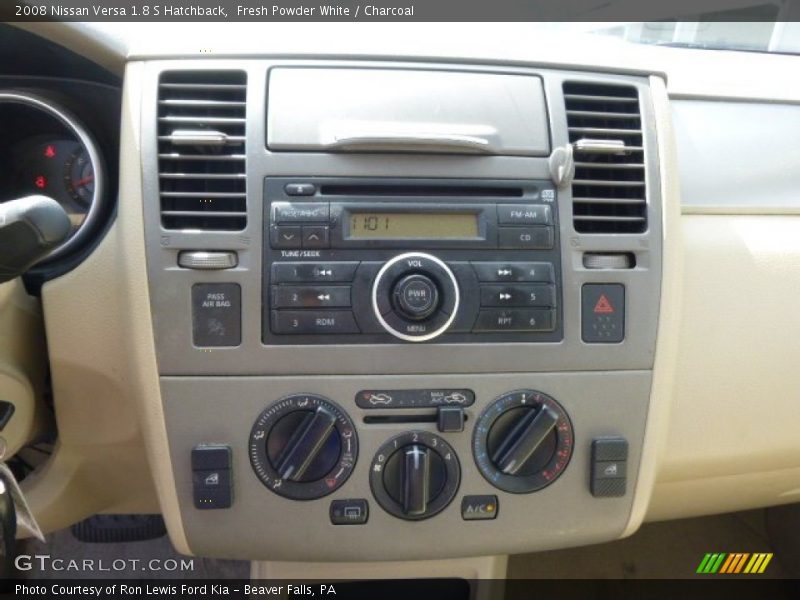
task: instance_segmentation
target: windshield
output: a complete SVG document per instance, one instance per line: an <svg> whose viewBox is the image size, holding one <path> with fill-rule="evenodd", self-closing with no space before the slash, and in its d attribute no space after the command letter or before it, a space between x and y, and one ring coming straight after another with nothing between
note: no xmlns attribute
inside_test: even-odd
<svg viewBox="0 0 800 600"><path fill-rule="evenodd" d="M635 43L698 48L793 54L800 54L800 23L780 20L784 18L782 3L767 3L736 10L698 15L696 21L628 22L621 23L587 24L586 31L620 38ZM729 19L752 19L748 22L733 21Z"/></svg>

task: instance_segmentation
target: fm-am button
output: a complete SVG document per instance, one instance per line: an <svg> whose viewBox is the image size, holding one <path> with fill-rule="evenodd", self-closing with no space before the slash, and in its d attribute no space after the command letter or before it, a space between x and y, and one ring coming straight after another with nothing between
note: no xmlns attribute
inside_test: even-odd
<svg viewBox="0 0 800 600"><path fill-rule="evenodd" d="M296 311L288 310L272 310L272 331L277 334L352 334L359 333L352 311L327 311L305 310Z"/></svg>

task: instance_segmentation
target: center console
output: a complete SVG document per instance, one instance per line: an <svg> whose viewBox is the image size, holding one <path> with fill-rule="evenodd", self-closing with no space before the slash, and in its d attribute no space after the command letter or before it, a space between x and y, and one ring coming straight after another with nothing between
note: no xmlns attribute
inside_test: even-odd
<svg viewBox="0 0 800 600"><path fill-rule="evenodd" d="M406 560L512 553L605 541L623 535L631 517L646 438L661 294L662 218L657 140L648 78L499 66L254 60L149 61L144 68L141 122L145 236L162 408L182 527L191 551L207 556L290 561Z"/></svg>

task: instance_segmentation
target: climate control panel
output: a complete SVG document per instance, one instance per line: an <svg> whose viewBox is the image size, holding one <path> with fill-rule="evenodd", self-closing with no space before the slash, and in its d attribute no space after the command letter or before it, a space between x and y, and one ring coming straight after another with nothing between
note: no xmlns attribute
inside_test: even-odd
<svg viewBox="0 0 800 600"><path fill-rule="evenodd" d="M299 393L286 396L265 409L258 417L250 432L248 450L251 466L256 476L271 492L292 500L316 500L338 491L354 473L359 447L355 423L340 405L321 395ZM533 493L555 482L568 466L574 448L573 429L565 409L549 395L535 390L519 390L503 394L490 402L480 414L472 430L471 458L483 477L496 490L516 494ZM401 432L381 443L368 465L369 486L373 497L380 507L393 517L414 521L429 519L446 509L458 494L462 477L462 465L456 448L444 436L425 429L417 428ZM435 406L437 429L449 436L464 436L465 409L458 405L416 404L427 409L413 414L393 414L376 418L374 409L389 410L394 397L420 396L415 390L395 390L373 394L361 391L354 399L358 407L365 398L380 398L382 403L368 405L374 412L364 418L365 425L390 422L402 427L406 423L423 422ZM354 505L366 505L366 499L350 501ZM498 503L495 498L491 517L495 518ZM341 519L345 513L337 508L336 516ZM461 516L470 521L476 518L473 514ZM431 394L430 390L419 390L424 397ZM406 409L413 409L415 404L406 404ZM462 506L471 502L465 497Z"/></svg>

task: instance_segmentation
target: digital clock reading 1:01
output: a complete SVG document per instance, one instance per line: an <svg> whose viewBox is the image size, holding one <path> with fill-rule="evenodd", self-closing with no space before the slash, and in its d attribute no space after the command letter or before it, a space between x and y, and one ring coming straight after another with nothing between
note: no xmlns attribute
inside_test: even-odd
<svg viewBox="0 0 800 600"><path fill-rule="evenodd" d="M392 213L370 212L351 212L349 216L349 239L467 239L479 237L478 215L474 213Z"/></svg>

